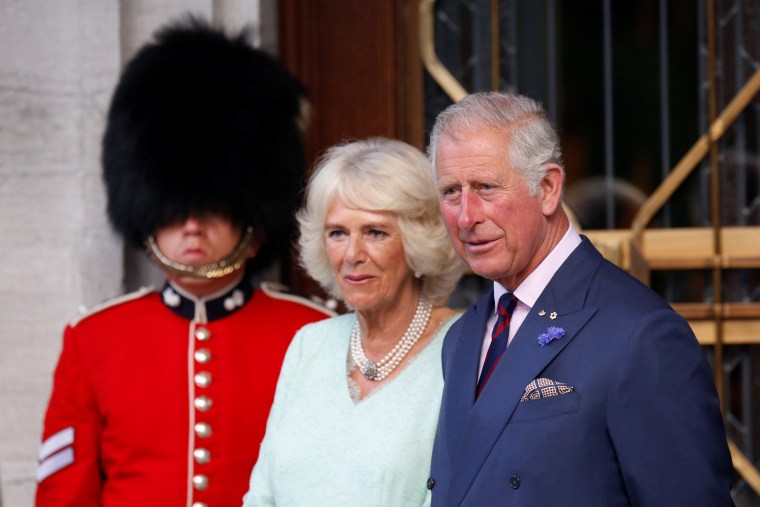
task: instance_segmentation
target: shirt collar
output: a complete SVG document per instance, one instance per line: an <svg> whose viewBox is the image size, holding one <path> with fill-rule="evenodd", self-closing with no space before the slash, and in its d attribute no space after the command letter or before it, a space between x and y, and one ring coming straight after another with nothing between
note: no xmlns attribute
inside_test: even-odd
<svg viewBox="0 0 760 507"><path fill-rule="evenodd" d="M248 277L242 276L225 288L215 293L202 297L196 296L182 289L170 281L166 282L161 292L163 303L169 310L183 318L203 323L223 318L235 312L241 308L249 301L253 294L253 286Z"/></svg>
<svg viewBox="0 0 760 507"><path fill-rule="evenodd" d="M554 275L565 261L582 241L580 236L571 223L565 234L558 244L515 290L514 295L524 304L531 309ZM509 291L495 281L493 285L494 299L494 311L495 313L500 296Z"/></svg>

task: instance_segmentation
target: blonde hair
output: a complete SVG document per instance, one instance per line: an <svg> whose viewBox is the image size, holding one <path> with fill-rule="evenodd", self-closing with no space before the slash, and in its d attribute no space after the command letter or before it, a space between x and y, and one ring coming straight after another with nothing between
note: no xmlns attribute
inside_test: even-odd
<svg viewBox="0 0 760 507"><path fill-rule="evenodd" d="M328 259L325 242L325 219L330 208L337 199L348 206L363 210L391 212L397 217L407 264L411 270L422 275L422 293L436 304L443 304L452 292L463 272L464 266L451 246L439 212L437 192L430 165L423 153L404 142L382 138L371 138L366 140L354 141L332 147L321 157L309 181L306 192L306 204L297 214L300 230L300 262L310 276L334 297L340 297L337 279Z"/></svg>

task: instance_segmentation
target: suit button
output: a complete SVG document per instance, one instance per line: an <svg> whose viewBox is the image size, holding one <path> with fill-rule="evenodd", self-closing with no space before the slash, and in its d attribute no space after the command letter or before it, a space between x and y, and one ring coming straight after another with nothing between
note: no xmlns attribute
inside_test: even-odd
<svg viewBox="0 0 760 507"><path fill-rule="evenodd" d="M432 490L434 487L436 483L435 478L434 480L431 476L427 481L427 488L428 490Z"/></svg>
<svg viewBox="0 0 760 507"><path fill-rule="evenodd" d="M509 479L509 484L512 489L517 489L520 487L521 481L519 477L520 476L511 476Z"/></svg>

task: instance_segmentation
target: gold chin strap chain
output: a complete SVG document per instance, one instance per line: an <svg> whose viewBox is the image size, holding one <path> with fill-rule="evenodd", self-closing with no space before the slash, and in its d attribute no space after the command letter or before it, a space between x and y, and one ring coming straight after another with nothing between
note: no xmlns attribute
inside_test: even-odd
<svg viewBox="0 0 760 507"><path fill-rule="evenodd" d="M186 276L203 279L216 279L227 275L243 267L248 257L249 247L253 238L253 227L249 226L235 249L226 257L216 262L198 266L187 265L170 260L160 250L153 235L149 236L146 242L146 248L149 258L162 269L177 276Z"/></svg>

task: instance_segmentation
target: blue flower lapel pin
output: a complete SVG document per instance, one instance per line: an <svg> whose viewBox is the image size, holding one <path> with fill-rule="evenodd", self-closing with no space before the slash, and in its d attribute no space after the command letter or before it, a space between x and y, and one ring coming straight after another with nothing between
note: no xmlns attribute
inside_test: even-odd
<svg viewBox="0 0 760 507"><path fill-rule="evenodd" d="M543 347L548 345L553 341L557 340L565 336L565 330L560 327L549 327L545 332L538 336L538 341L539 345Z"/></svg>

